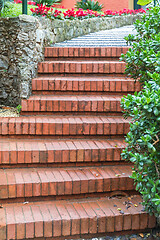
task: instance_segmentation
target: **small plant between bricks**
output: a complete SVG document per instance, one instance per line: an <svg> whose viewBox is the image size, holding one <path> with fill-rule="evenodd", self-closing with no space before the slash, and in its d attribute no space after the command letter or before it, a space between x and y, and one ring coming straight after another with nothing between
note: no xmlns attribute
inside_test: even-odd
<svg viewBox="0 0 160 240"><path fill-rule="evenodd" d="M22 108L21 104L20 106L19 104L16 108L18 113L20 113Z"/></svg>

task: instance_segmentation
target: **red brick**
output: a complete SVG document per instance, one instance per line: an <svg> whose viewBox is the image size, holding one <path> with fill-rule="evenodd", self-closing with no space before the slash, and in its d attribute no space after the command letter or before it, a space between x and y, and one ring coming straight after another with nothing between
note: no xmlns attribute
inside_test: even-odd
<svg viewBox="0 0 160 240"><path fill-rule="evenodd" d="M97 203L99 206L107 216L106 223L106 231L109 232L114 232L114 230L115 220L113 211L110 209L110 207L109 202L107 205L107 201L97 201Z"/></svg>
<svg viewBox="0 0 160 240"><path fill-rule="evenodd" d="M61 216L62 220L62 236L70 236L71 234L71 219L68 212L63 204L57 203L56 206Z"/></svg>
<svg viewBox="0 0 160 240"><path fill-rule="evenodd" d="M20 206L14 208L15 215L16 231L16 239L25 239L25 221L24 216L22 211L22 207Z"/></svg>
<svg viewBox="0 0 160 240"><path fill-rule="evenodd" d="M97 233L98 224L97 215L92 208L90 204L91 203L83 202L81 204L84 209L89 217L89 233L93 234L96 233Z"/></svg>
<svg viewBox="0 0 160 240"><path fill-rule="evenodd" d="M52 218L48 209L47 206L43 205L41 205L39 206L40 210L40 211L42 215L44 227L44 237L52 237Z"/></svg>
<svg viewBox="0 0 160 240"><path fill-rule="evenodd" d="M62 223L61 216L58 211L55 205L53 204L49 204L48 207L49 210L53 220L53 235L54 237L58 237L61 236L62 232Z"/></svg>
<svg viewBox="0 0 160 240"><path fill-rule="evenodd" d="M35 238L42 237L44 236L43 229L43 221L42 214L40 210L39 206L33 205L32 204L31 209L35 223L34 226L35 224L35 236L34 236Z"/></svg>
<svg viewBox="0 0 160 240"><path fill-rule="evenodd" d="M24 237L29 238L34 238L34 221L31 210L30 206L26 206L26 205L22 207L25 220L25 224L26 236Z"/></svg>
<svg viewBox="0 0 160 240"><path fill-rule="evenodd" d="M81 231L80 229L81 234L88 234L89 226L89 217L86 212L83 208L79 203L74 202L72 203L75 209L79 215L81 219Z"/></svg>
<svg viewBox="0 0 160 240"><path fill-rule="evenodd" d="M95 212L97 216L98 220L97 218L97 223L98 233L102 233L106 232L106 215L99 207L96 202L90 202L90 205Z"/></svg>
<svg viewBox="0 0 160 240"><path fill-rule="evenodd" d="M70 216L71 220L71 227L72 225L71 230L71 235L79 235L80 233L80 218L77 212L74 207L70 204L66 204L66 208Z"/></svg>
<svg viewBox="0 0 160 240"><path fill-rule="evenodd" d="M5 210L6 214L6 218L7 230L7 238L10 239L16 239L16 230L15 221L15 217L13 208L6 208Z"/></svg>

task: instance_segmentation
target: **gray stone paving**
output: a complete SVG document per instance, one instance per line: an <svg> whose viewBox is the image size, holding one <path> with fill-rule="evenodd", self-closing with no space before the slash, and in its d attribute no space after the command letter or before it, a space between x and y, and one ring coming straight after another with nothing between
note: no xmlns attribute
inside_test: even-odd
<svg viewBox="0 0 160 240"><path fill-rule="evenodd" d="M126 26L109 30L100 31L95 33L91 33L87 35L75 38L59 43L54 44L55 47L98 47L117 46L125 46L127 45L125 39L124 41L124 37L130 34L135 34L136 32L133 25L129 25L131 26Z"/></svg>

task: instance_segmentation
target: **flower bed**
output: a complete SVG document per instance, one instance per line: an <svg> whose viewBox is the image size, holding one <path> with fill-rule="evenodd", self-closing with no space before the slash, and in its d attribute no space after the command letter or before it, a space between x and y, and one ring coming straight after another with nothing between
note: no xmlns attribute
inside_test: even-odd
<svg viewBox="0 0 160 240"><path fill-rule="evenodd" d="M107 10L103 12L97 12L92 10L88 10L78 9L79 10L72 8L73 9L69 9L63 12L54 8L57 8L57 4L56 6L55 4L50 7L40 4L39 5L38 3L36 8L32 8L30 9L32 13L33 16L45 16L51 18L64 20L62 19L71 19L69 20L76 19L84 19L96 17L105 17L118 16L132 14L142 13L146 13L147 12L143 9L134 10L128 9L124 9L120 11L115 11ZM28 5L36 5L36 2L32 1L28 1ZM23 3L22 2L22 0L14 0L14 3L19 4ZM65 8L62 6L58 6L58 8Z"/></svg>
<svg viewBox="0 0 160 240"><path fill-rule="evenodd" d="M124 9L121 11L115 11L107 10L102 13L90 10L85 11L82 9L77 10L73 8L66 11L62 13L62 11L55 9L52 8L54 7L48 7L44 5L40 4L40 5L38 4L36 8L33 9L33 8L30 9L32 12L34 16L45 16L49 18L59 19L63 20L64 19L71 19L69 20L78 19L86 19L96 17L108 17L115 16L128 15L140 13L145 13L147 12L143 9L133 10L128 9Z"/></svg>

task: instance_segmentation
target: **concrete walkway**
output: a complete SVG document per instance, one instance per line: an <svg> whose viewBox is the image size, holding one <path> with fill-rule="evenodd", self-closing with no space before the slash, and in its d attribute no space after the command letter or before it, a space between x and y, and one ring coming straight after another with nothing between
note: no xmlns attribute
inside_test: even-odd
<svg viewBox="0 0 160 240"><path fill-rule="evenodd" d="M124 37L130 34L135 34L136 32L133 25L129 25L131 26L126 26L109 30L99 31L100 32L90 33L90 34L68 40L60 43L57 43L53 46L60 47L98 47L117 46L125 46L127 45L125 39L124 41Z"/></svg>

